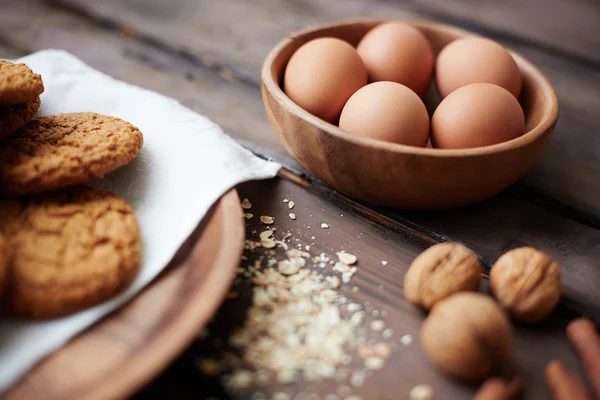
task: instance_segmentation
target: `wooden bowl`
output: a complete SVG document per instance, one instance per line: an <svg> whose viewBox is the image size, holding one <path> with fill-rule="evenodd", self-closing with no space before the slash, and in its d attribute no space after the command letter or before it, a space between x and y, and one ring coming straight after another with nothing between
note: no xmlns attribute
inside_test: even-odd
<svg viewBox="0 0 600 400"><path fill-rule="evenodd" d="M440 209L465 205L483 200L500 192L515 182L531 168L550 140L558 117L558 100L550 83L536 67L519 54L511 52L523 76L523 89L519 100L525 113L525 133L516 139L496 145L463 150L421 148L385 142L353 135L309 113L293 102L282 90L282 81L285 68L292 54L305 42L320 37L336 37L356 45L367 32L383 20L357 20L309 28L293 34L276 45L265 60L261 75L261 89L267 114L277 136L286 150L303 168L335 189L349 196L374 205L418 209ZM424 32L436 54L447 44L455 39L475 34L447 25L417 21L404 21ZM429 94L425 101L429 109L435 107Z"/></svg>

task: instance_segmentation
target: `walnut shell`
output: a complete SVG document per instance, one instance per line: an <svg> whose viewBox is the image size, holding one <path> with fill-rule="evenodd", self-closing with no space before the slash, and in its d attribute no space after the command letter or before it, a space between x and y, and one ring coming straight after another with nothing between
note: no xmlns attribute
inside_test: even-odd
<svg viewBox="0 0 600 400"><path fill-rule="evenodd" d="M500 305L510 313L514 318L524 322L536 322L549 315L559 302L561 293L561 278L559 265L543 252L529 247L522 247L507 252L497 260L490 272L490 288Z"/></svg>
<svg viewBox="0 0 600 400"><path fill-rule="evenodd" d="M404 293L407 300L414 304L429 310L437 302L455 293L462 291L478 291L480 286L480 277L482 269L479 259L468 249L460 244L447 242L432 246L419 255L412 263L404 278Z"/></svg>
<svg viewBox="0 0 600 400"><path fill-rule="evenodd" d="M512 328L509 319L503 310L489 297L479 293L463 292L451 296L435 304L430 314L421 326L420 337L423 348L429 359L439 367L444 373L457 378L469 380L482 379L488 376L494 368L508 359L512 345Z"/></svg>

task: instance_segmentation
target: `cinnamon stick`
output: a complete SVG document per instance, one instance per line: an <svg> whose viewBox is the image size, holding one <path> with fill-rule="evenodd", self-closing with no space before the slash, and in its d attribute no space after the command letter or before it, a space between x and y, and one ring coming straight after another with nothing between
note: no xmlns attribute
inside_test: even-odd
<svg viewBox="0 0 600 400"><path fill-rule="evenodd" d="M587 374L597 395L600 396L600 339L593 324L587 319L581 318L571 322L567 328L567 334L578 355L583 362Z"/></svg>
<svg viewBox="0 0 600 400"><path fill-rule="evenodd" d="M490 378L485 381L476 394L473 400L510 400L516 397L522 388L521 381L517 379L507 382L499 378Z"/></svg>
<svg viewBox="0 0 600 400"><path fill-rule="evenodd" d="M590 400L590 398L586 391L582 382L575 374L566 370L559 361L554 360L546 366L546 379L555 400Z"/></svg>

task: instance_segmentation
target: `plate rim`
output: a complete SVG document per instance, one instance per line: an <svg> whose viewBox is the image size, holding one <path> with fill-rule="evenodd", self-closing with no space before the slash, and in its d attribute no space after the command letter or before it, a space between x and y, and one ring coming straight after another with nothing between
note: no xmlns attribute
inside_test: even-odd
<svg viewBox="0 0 600 400"><path fill-rule="evenodd" d="M68 398L105 399L118 399L133 395L168 367L174 359L180 355L209 321L223 302L234 278L244 249L245 226L239 198L236 188L232 188L218 199L199 226L201 230L186 257L179 262L172 262L174 266L170 271L164 271L158 277L127 303L71 339L72 340L96 329L97 324L109 320L130 307L135 306L135 300L143 296L148 289L164 279L168 279L171 273L182 268L190 268L202 254L198 254L207 239L203 240L216 226L220 227L218 243L226 242L227 246L219 246L211 268L207 269L196 289L197 293L190 297L180 310L179 316L168 319L166 324L146 338L141 348L118 367L106 372L101 378L103 383L98 385L99 379L93 379L67 393ZM32 369L0 396L2 399L6 395L8 399L22 398L23 392L13 392L16 388L27 387L27 379L35 370L36 365ZM189 317L196 315L196 320ZM61 348L54 351L61 352ZM39 362L44 363L45 359Z"/></svg>

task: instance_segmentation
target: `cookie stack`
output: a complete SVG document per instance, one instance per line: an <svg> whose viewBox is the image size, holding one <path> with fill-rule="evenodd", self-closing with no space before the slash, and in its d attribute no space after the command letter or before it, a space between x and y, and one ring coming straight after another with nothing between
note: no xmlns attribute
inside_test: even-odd
<svg viewBox="0 0 600 400"><path fill-rule="evenodd" d="M0 140L12 134L28 122L35 114L38 110L41 104L40 95L44 90L43 82L40 75L34 73L24 64L15 64L5 61L0 61Z"/></svg>
<svg viewBox="0 0 600 400"><path fill-rule="evenodd" d="M28 318L52 318L72 313L97 304L117 294L129 285L138 273L141 255L140 231L133 211L126 201L115 194L83 185L88 180L101 177L131 162L137 155L143 144L143 135L136 127L121 119L88 112L46 116L30 121L40 107L40 95L44 90L41 76L32 72L26 65L0 61L0 310L5 315Z"/></svg>

